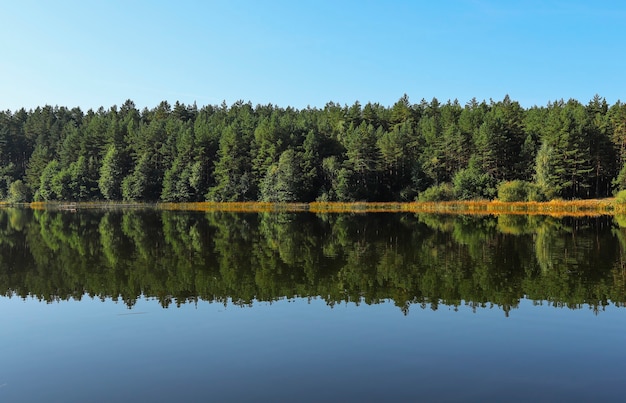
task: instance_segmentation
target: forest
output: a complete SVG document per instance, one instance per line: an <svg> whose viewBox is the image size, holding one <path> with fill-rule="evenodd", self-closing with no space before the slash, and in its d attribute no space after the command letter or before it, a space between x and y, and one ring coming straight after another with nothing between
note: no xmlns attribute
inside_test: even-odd
<svg viewBox="0 0 626 403"><path fill-rule="evenodd" d="M501 101L471 101L463 106L457 101L440 102L436 99L412 104L406 94L389 108L376 103L342 105L331 102L320 108L283 108L271 104L254 106L249 102L203 106L161 102L156 108L139 110L130 99L121 105L84 112L79 108L45 106L30 110L0 112L0 199L10 202L47 201L126 201L149 202L246 201L290 202L330 201L421 201L498 199L504 201L544 201L554 199L582 199L610 197L626 187L626 105L618 101L613 106L597 95L585 105L574 99L550 102L546 106L525 108L507 96Z"/></svg>

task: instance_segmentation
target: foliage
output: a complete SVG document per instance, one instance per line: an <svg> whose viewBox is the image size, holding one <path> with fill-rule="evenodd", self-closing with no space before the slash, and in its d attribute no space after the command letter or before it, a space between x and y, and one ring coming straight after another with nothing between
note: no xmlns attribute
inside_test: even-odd
<svg viewBox="0 0 626 403"><path fill-rule="evenodd" d="M515 181L501 182L498 186L498 200L505 202L520 202L528 200L528 183L524 181L515 180Z"/></svg>
<svg viewBox="0 0 626 403"><path fill-rule="evenodd" d="M20 203L29 201L31 199L30 190L26 184L24 184L22 180L19 180L12 182L9 188L9 195L8 200L15 203Z"/></svg>
<svg viewBox="0 0 626 403"><path fill-rule="evenodd" d="M535 165L535 182L537 185L548 198L551 199L557 194L557 180L554 173L554 168L551 162L554 157L555 149L546 142L543 142L537 154Z"/></svg>
<svg viewBox="0 0 626 403"><path fill-rule="evenodd" d="M622 190L618 192L615 197L615 201L620 204L622 204L626 203L626 190Z"/></svg>
<svg viewBox="0 0 626 403"><path fill-rule="evenodd" d="M422 192L418 196L418 201L422 202L445 201L450 201L455 199L455 195L453 185L449 183L443 183L439 185L432 186Z"/></svg>
<svg viewBox="0 0 626 403"><path fill-rule="evenodd" d="M286 150L281 155L277 164L271 165L267 170L264 180L261 185L261 200L271 202L294 202L302 199L301 193L303 189L302 183L303 179L301 167L300 155L292 150Z"/></svg>
<svg viewBox="0 0 626 403"><path fill-rule="evenodd" d="M123 164L120 151L116 148L115 144L109 147L109 148L103 160L100 170L100 177L98 183L100 191L106 200L121 200L122 192L121 186L124 177Z"/></svg>
<svg viewBox="0 0 626 403"><path fill-rule="evenodd" d="M61 170L57 160L52 160L45 167L41 175L40 182L35 199L38 200L47 201L55 199L61 199L62 195L57 194L57 190L63 190L58 188L61 184Z"/></svg>
<svg viewBox="0 0 626 403"><path fill-rule="evenodd" d="M614 188L618 191L626 190L626 163L620 170L616 178L613 179L612 184Z"/></svg>
<svg viewBox="0 0 626 403"><path fill-rule="evenodd" d="M498 186L498 200L505 202L519 202L534 201L538 202L547 200L542 191L542 188L538 185L534 183L520 180L514 180L516 181L501 182Z"/></svg>
<svg viewBox="0 0 626 403"><path fill-rule="evenodd" d="M158 180L158 169L149 154L144 154L137 164L134 170L130 175L126 176L122 183L122 195L124 200L146 201L158 199L160 183Z"/></svg>
<svg viewBox="0 0 626 403"><path fill-rule="evenodd" d="M611 196L614 190L626 189L626 106L618 102L611 106L597 95L586 106L575 100L559 101L526 110L506 95L501 101L479 102L473 99L464 106L455 101L423 100L413 105L406 94L390 107L374 104L344 106L330 102L322 108L297 109L237 102L232 105L209 105L202 107L162 101L156 108L139 111L130 99L121 105L84 112L77 108L43 106L30 111L0 112L0 199L8 200L10 184L21 179L35 200L123 200L176 202L289 200L294 201L408 201L425 192L427 198L441 190L439 184L453 183L455 199L494 198L497 183L515 181L535 182L540 191L530 190L528 199L585 199Z"/></svg>
<svg viewBox="0 0 626 403"><path fill-rule="evenodd" d="M474 161L471 161L469 167L456 172L453 179L453 186L455 197L459 200L490 199L494 197L496 192L496 181L494 177L488 173L482 171Z"/></svg>

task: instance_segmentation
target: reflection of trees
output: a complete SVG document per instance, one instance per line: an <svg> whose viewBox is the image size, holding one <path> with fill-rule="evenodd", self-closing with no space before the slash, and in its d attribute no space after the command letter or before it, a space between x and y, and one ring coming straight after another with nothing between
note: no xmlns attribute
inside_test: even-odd
<svg viewBox="0 0 626 403"><path fill-rule="evenodd" d="M525 279L524 287L531 299L546 300L557 306L565 306L576 307L586 303L598 307L606 306L609 300L622 304L624 299L612 299L611 287L616 284L611 277L611 270L619 256L619 245L616 238L609 230L611 223L608 217L592 219L545 219L536 231L535 248L539 270L536 274Z"/></svg>
<svg viewBox="0 0 626 403"><path fill-rule="evenodd" d="M0 286L6 295L35 296L47 301L71 298L81 299L85 294L95 297L121 299L130 306L142 295L159 300L163 306L194 301L200 299L245 305L257 300L269 301L297 297L321 297L330 305L343 302L368 303L391 300L406 314L411 304L436 309L441 304L455 307L465 303L473 308L499 306L507 313L524 297L561 306L578 307L586 303L598 309L612 302L622 306L626 301L626 232L608 218L560 219L546 217L506 216L492 217L389 214L342 214L270 213L254 214L141 211L74 212L0 209Z"/></svg>
<svg viewBox="0 0 626 403"><path fill-rule="evenodd" d="M610 292L609 298L613 301L626 301L626 216L616 216L615 221L618 227L611 230L619 242L619 253L618 258L614 259L613 266L611 273L613 282L613 286L609 288Z"/></svg>

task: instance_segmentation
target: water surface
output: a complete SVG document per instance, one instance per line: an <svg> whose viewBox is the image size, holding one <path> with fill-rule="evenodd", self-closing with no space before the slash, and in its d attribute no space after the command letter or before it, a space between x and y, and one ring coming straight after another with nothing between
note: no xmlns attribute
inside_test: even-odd
<svg viewBox="0 0 626 403"><path fill-rule="evenodd" d="M622 399L625 374L626 232L613 217L559 219L539 216L470 217L399 214L356 214L352 215L191 213L147 211L88 211L68 212L9 209L0 211L0 311L4 324L0 328L0 400L5 401L373 401L529 401L590 401Z"/></svg>

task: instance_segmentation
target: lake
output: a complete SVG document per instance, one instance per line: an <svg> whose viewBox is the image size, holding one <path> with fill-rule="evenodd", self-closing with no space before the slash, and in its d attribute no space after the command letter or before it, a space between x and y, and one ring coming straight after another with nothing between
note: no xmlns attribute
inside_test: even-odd
<svg viewBox="0 0 626 403"><path fill-rule="evenodd" d="M7 208L0 210L0 358L0 401L14 402L207 401L314 401L621 401L626 380L626 219L622 217L559 217L516 215L484 216L393 213L350 214L178 212L149 209L56 211Z"/></svg>

